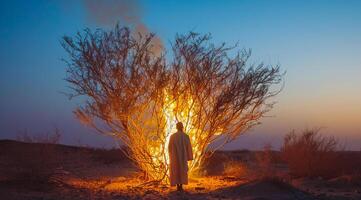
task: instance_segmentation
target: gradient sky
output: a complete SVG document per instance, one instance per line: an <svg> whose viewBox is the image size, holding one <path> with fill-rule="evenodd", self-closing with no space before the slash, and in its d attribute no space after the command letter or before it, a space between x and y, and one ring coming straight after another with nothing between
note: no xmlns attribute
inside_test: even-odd
<svg viewBox="0 0 361 200"><path fill-rule="evenodd" d="M245 135L224 148L228 149L259 148L267 142L277 148L281 145L283 135L294 129L299 130L316 127L322 127L322 133L335 136L343 142L348 149L361 150L361 0L335 1L283 1L279 0L249 1L240 0L236 1L227 0L199 1L149 1L139 1L136 5L135 14L150 30L158 35L167 47L176 34L191 31L212 34L215 44L223 41L231 44L238 42L241 47L253 49L252 62L264 62L268 64L280 64L283 70L287 71L284 90L276 99L278 103L269 115L273 116L262 120L263 124L254 128ZM66 91L65 72L65 64L61 61L66 55L59 42L63 35L72 35L86 27L110 27L114 17L106 22L97 20L86 5L87 0L74 1L66 0L36 0L28 1L11 0L1 1L0 12L0 139L8 138L14 139L19 132L26 130L31 134L35 134L53 130L54 126L60 128L63 133L62 144L90 145L99 147L115 145L112 140L98 135L93 131L84 127L74 118L72 111L80 101L69 101L61 92Z"/></svg>

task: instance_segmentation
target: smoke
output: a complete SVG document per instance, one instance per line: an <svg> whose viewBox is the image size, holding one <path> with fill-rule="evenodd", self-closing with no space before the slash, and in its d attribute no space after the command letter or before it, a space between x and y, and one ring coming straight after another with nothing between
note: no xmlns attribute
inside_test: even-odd
<svg viewBox="0 0 361 200"><path fill-rule="evenodd" d="M113 26L117 23L133 28L135 32L135 38L138 34L145 35L150 33L150 32L147 26L142 22L141 17L141 9L137 0L83 0L83 4L88 17L91 21L101 26ZM163 44L159 37L155 36L152 41L152 50L155 55L160 55L163 49Z"/></svg>
<svg viewBox="0 0 361 200"><path fill-rule="evenodd" d="M126 24L135 24L133 25L141 24L140 17L140 8L136 0L83 0L85 9L90 20L100 25L113 25L118 22Z"/></svg>

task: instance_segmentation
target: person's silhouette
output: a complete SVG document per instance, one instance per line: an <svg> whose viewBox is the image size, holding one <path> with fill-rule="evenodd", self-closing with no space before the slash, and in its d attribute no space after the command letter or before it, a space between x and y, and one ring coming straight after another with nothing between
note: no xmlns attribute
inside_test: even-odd
<svg viewBox="0 0 361 200"><path fill-rule="evenodd" d="M178 131L170 136L169 144L168 148L169 152L170 164L170 182L171 186L177 185L177 191L183 191L182 184L188 184L188 165L187 161L193 160L193 156L192 149L189 136L183 132L183 125L180 121L175 125Z"/></svg>

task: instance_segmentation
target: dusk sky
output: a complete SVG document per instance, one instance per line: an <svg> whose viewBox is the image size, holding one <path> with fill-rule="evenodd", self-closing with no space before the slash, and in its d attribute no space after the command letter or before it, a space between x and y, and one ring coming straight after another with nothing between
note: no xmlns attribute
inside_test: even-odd
<svg viewBox="0 0 361 200"><path fill-rule="evenodd" d="M97 134L92 130L81 125L71 112L81 102L78 98L70 101L62 92L68 92L67 84L64 80L66 65L61 59L68 57L60 44L61 37L65 35L74 35L85 28L110 28L117 22L124 25L144 24L151 32L156 33L168 49L176 33L185 33L192 31L202 33L212 33L214 43L239 44L239 48L253 49L251 63L279 64L286 73L283 92L274 99L278 102L262 123L224 148L227 149L256 149L269 142L276 149L280 147L284 135L292 130L300 131L307 128L322 128L321 133L337 137L348 149L361 150L361 0L334 1L330 0L309 1L251 0L170 1L141 1L135 2L108 0L104 2L91 0L31 0L10 0L1 2L0 18L0 139L15 139L17 134L26 130L31 134L50 132L57 126L63 133L62 144L89 145L99 147L109 147L115 144L113 140ZM125 20L124 15L133 17L131 22ZM123 9L124 2L131 6Z"/></svg>

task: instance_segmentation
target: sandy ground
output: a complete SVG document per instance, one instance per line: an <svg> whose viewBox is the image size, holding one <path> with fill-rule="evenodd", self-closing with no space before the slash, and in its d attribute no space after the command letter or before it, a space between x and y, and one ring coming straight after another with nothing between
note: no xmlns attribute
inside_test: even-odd
<svg viewBox="0 0 361 200"><path fill-rule="evenodd" d="M55 199L259 199L281 200L290 199L316 199L307 194L289 186L271 181L252 181L244 179L228 177L211 177L192 179L189 184L184 187L185 192L178 192L173 188L163 185L144 185L143 181L136 178L117 177L111 180L101 179L93 180L69 179L63 184L36 186L22 185L19 183L12 183L8 182L0 185L0 194L2 199Z"/></svg>
<svg viewBox="0 0 361 200"><path fill-rule="evenodd" d="M277 200L296 199L300 200L317 199L350 199L361 200L360 188L354 184L350 184L346 176L331 180L313 179L298 179L283 181L279 178L256 178L247 174L236 174L232 175L221 173L199 177L191 177L189 184L184 187L185 192L177 192L174 187L162 184L148 183L141 179L141 174L126 158L119 158L117 152L103 151L96 151L78 148L61 147L61 156L52 155L61 163L61 167L57 166L57 174L52 177L51 182L39 182L29 181L25 177L14 179L8 164L15 157L24 162L30 157L24 152L32 152L24 147L21 151L11 151L15 148L19 150L19 144L4 145L0 144L0 196L0 200L41 200L77 199L75 200L97 199L209 199ZM35 157L31 155L30 159L37 161ZM34 165L25 165L32 167Z"/></svg>

